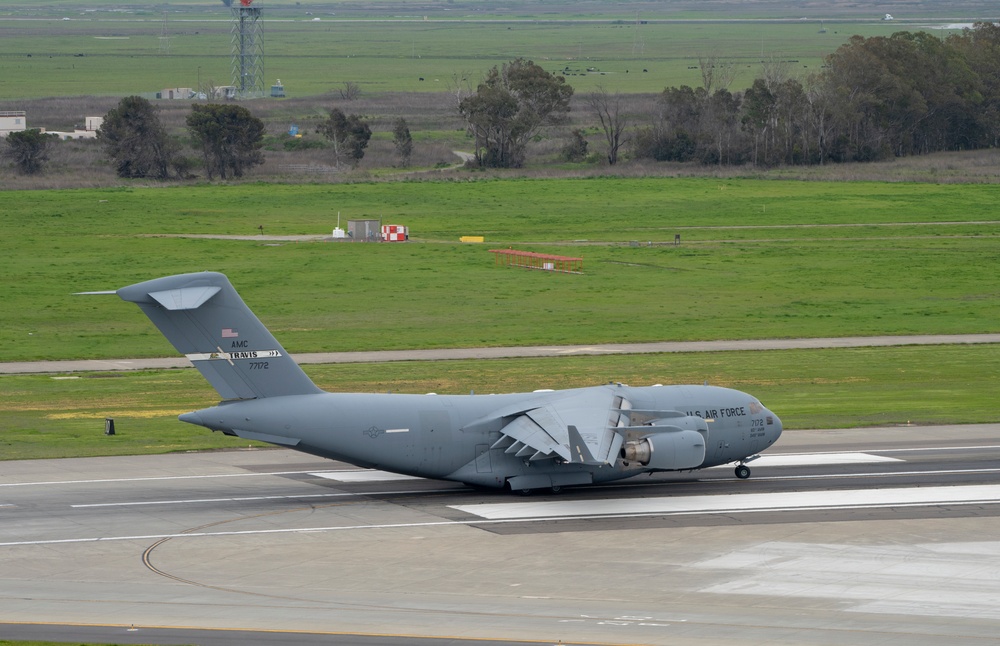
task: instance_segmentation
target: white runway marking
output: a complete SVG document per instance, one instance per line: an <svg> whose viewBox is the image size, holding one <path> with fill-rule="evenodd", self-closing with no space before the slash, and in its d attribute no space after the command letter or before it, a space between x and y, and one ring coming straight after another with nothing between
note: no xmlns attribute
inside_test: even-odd
<svg viewBox="0 0 1000 646"><path fill-rule="evenodd" d="M117 483L155 481L201 479L251 477L293 475L311 473L308 471L288 471L284 472L240 473L170 476L156 476L125 478L113 478L78 480L26 482L0 483L0 487L35 486L68 485Z"/></svg>
<svg viewBox="0 0 1000 646"><path fill-rule="evenodd" d="M961 503L1000 503L1000 484L964 486L838 490L828 491L686 496L631 499L579 500L453 505L449 507L489 520L531 519L588 516L679 514L704 513L730 513L787 510L835 509L897 506L922 506Z"/></svg>
<svg viewBox="0 0 1000 646"><path fill-rule="evenodd" d="M229 478L298 475L306 474L333 479L339 479L342 474L363 474L361 475L343 475L343 482L370 482L382 480L386 481L410 478L409 476L403 476L386 472L371 470L328 471L295 471L263 472L167 476L154 476L127 478L114 478L78 480L0 483L0 487L35 486L70 485L136 482L175 480L188 480L222 478ZM337 474L337 477L329 476L323 474ZM376 476L381 473L383 477Z"/></svg>
<svg viewBox="0 0 1000 646"><path fill-rule="evenodd" d="M1000 503L1000 485L975 485L971 486L849 490L841 491L695 496L638 500L622 499L611 500L463 505L449 506L480 517L474 519L407 523L398 523L229 531L39 539L0 543L1 547L123 541L306 533L455 526L477 526L494 524L548 522L556 518L562 520L582 520L660 516L726 514L825 509L848 509L894 507L921 507L937 505L979 505Z"/></svg>
<svg viewBox="0 0 1000 646"><path fill-rule="evenodd" d="M277 500L299 500L369 496L405 495L412 494L422 495L430 493L448 493L454 491L449 489L435 490L425 490L373 491L342 493L283 495L235 497L145 501L77 504L69 506L73 508L90 508L140 506L213 503L226 502L247 502Z"/></svg>
<svg viewBox="0 0 1000 646"><path fill-rule="evenodd" d="M759 458L747 464L752 468L760 466L774 467L785 466L809 466L814 465L818 466L848 464L858 464L888 462L897 462L904 461L899 458L888 457L859 452L842 452L838 453L781 454L764 454ZM731 468L731 464L712 468Z"/></svg>
<svg viewBox="0 0 1000 646"><path fill-rule="evenodd" d="M390 481L409 480L416 480L423 479L417 477L376 470L365 470L361 471L340 471L318 472L309 472L314 476L346 483L360 483Z"/></svg>

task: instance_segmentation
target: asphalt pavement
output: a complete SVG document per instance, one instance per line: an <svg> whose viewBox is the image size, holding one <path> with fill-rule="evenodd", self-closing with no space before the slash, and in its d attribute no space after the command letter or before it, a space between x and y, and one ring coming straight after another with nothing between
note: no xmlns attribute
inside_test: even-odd
<svg viewBox="0 0 1000 646"><path fill-rule="evenodd" d="M876 347L919 345L985 344L1000 343L1000 334L965 334L961 335L921 335L776 339L634 343L582 345L427 349L421 350L394 350L292 354L299 364L372 363L402 361L426 361L619 354L669 353ZM0 363L0 374L14 374L183 368L192 366L185 357L163 358L12 362Z"/></svg>

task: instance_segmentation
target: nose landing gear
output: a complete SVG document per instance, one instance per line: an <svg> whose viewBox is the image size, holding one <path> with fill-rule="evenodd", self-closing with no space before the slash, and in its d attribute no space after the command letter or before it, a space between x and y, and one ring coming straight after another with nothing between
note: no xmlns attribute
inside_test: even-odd
<svg viewBox="0 0 1000 646"><path fill-rule="evenodd" d="M734 471L735 475L738 479L747 479L750 477L751 471L747 465L747 463L759 458L760 454L758 453L747 457L741 460L737 463Z"/></svg>

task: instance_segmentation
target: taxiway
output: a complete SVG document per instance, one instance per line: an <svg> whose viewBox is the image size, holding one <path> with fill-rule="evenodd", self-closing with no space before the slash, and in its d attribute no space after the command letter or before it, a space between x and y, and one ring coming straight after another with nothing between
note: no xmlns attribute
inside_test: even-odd
<svg viewBox="0 0 1000 646"><path fill-rule="evenodd" d="M5 462L0 477L0 637L107 634L118 643L315 643L407 643L418 638L601 643L699 644L741 642L779 644L983 644L1000 632L1000 424L787 432L776 447L755 463L750 481L736 480L730 468L638 478L609 485L527 497L472 490L461 485L393 476L275 449L127 457Z"/></svg>

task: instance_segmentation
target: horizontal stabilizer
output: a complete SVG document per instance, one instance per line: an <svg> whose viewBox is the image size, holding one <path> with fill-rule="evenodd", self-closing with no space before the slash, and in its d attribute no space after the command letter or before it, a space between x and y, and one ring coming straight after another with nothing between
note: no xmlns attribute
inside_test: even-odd
<svg viewBox="0 0 1000 646"><path fill-rule="evenodd" d="M149 296L155 300L168 310L186 310L197 309L210 298L221 291L221 287L212 285L213 286L202 286L168 290L149 293Z"/></svg>

